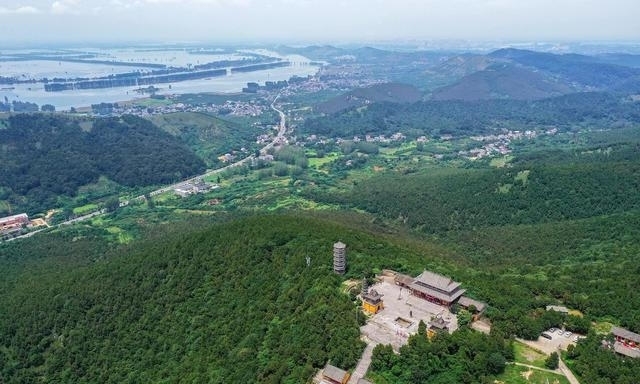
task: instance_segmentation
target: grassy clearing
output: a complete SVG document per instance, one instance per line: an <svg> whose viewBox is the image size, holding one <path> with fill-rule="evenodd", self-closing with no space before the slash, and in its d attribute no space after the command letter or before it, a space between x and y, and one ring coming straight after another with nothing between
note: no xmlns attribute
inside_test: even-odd
<svg viewBox="0 0 640 384"><path fill-rule="evenodd" d="M530 170L525 170L518 172L518 173L514 178L515 181L521 181L522 183L522 185L526 185L528 182L528 177L530 173Z"/></svg>
<svg viewBox="0 0 640 384"><path fill-rule="evenodd" d="M313 157L308 158L309 167L316 168L316 169L339 158L340 156L339 154L334 152L335 153L330 153L321 158Z"/></svg>
<svg viewBox="0 0 640 384"><path fill-rule="evenodd" d="M513 184L500 184L498 187L497 191L500 193L505 194L509 193L511 188L512 188Z"/></svg>
<svg viewBox="0 0 640 384"><path fill-rule="evenodd" d="M106 231L116 237L118 243L123 244L129 243L133 240L133 236L130 235L120 228L115 226L111 226L106 228Z"/></svg>
<svg viewBox="0 0 640 384"><path fill-rule="evenodd" d="M545 368L545 364L546 355L522 343L518 342L514 342L515 360L517 362L542 368Z"/></svg>
<svg viewBox="0 0 640 384"><path fill-rule="evenodd" d="M569 384L569 381L563 376L558 374L532 369L525 367L513 365L507 365L504 373L498 377L498 379L494 382L497 384Z"/></svg>
<svg viewBox="0 0 640 384"><path fill-rule="evenodd" d="M88 214L95 211L99 209L99 205L91 203L83 206L77 207L73 209L73 213L76 215L83 215Z"/></svg>
<svg viewBox="0 0 640 384"><path fill-rule="evenodd" d="M613 326L613 324L608 322L596 322L593 326L593 328L597 334L606 334L610 333Z"/></svg>
<svg viewBox="0 0 640 384"><path fill-rule="evenodd" d="M506 166L514 157L510 155L506 155L506 156L498 158L492 158L490 162L490 166L493 167L498 168L502 168Z"/></svg>

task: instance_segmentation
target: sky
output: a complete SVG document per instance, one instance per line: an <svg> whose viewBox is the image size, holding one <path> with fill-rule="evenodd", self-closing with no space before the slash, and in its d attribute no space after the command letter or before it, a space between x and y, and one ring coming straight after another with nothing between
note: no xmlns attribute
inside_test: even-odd
<svg viewBox="0 0 640 384"><path fill-rule="evenodd" d="M0 0L0 45L98 42L133 42L184 43L188 42L249 43L340 43L401 40L463 40L476 41L499 40L524 41L621 41L640 42L640 0L129 0Z"/></svg>

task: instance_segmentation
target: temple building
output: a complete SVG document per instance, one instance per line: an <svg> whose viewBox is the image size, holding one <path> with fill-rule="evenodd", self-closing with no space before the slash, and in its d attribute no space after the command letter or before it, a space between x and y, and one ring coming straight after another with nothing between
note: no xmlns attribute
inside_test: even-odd
<svg viewBox="0 0 640 384"><path fill-rule="evenodd" d="M362 302L362 307L365 312L371 314L376 314L385 307L382 300L383 295L374 290L375 289L371 289L361 294Z"/></svg>
<svg viewBox="0 0 640 384"><path fill-rule="evenodd" d="M349 373L341 369L329 364L327 364L322 373L322 382L330 384L345 384L349 381L350 375Z"/></svg>
<svg viewBox="0 0 640 384"><path fill-rule="evenodd" d="M427 326L427 336L430 340L436 335L440 333L449 333L449 323L444 320L439 314L429 322Z"/></svg>
<svg viewBox="0 0 640 384"><path fill-rule="evenodd" d="M615 336L615 341L613 347L616 352L622 355L629 357L636 358L640 358L640 334L635 333L623 328L613 326L611 332Z"/></svg>
<svg viewBox="0 0 640 384"><path fill-rule="evenodd" d="M460 287L461 283L454 281L447 277L426 270L414 279L409 276L398 274L395 278L395 283L410 290L413 295L434 303L440 305L449 307L459 299L464 294L465 290Z"/></svg>

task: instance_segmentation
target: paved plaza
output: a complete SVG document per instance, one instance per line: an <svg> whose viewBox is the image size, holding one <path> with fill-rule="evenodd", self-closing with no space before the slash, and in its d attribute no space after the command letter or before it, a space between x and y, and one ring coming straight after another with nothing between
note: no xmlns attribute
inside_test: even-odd
<svg viewBox="0 0 640 384"><path fill-rule="evenodd" d="M431 319L439 315L449 323L450 333L457 328L457 318L446 307L437 305L420 298L411 295L409 290L394 284L391 279L382 279L384 280L370 287L383 295L384 309L370 317L366 325L361 328L361 333L373 342L383 344L390 344L396 350L406 343L409 336L417 332L420 319L428 324Z"/></svg>

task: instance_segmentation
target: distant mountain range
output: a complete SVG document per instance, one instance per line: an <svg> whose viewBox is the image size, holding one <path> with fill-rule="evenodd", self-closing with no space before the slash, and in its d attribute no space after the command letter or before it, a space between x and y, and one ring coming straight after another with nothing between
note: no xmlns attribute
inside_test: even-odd
<svg viewBox="0 0 640 384"><path fill-rule="evenodd" d="M436 100L476 100L502 98L525 100L532 100L584 91L600 91L630 93L640 92L640 55L610 55L590 56L574 54L554 54L508 48L495 51L487 55L462 55L451 58L431 71L436 75L452 77L461 76L455 83L445 86L434 91L430 97Z"/></svg>
<svg viewBox="0 0 640 384"><path fill-rule="evenodd" d="M336 63L350 62L365 65L372 65L378 69L378 74L385 75L379 68L386 68L388 76L396 81L407 82L430 93L429 98L436 100L476 100L499 99L534 100L578 92L599 91L628 94L640 94L640 55L621 53L598 54L593 56L578 54L560 54L510 48L500 49L487 54L466 53L462 54L439 51L392 51L369 47L353 48L341 48L330 46L311 46L302 48L278 47L278 52L300 54L312 59ZM423 77L410 74L415 68L421 68ZM344 99L345 107L353 107L353 100ZM436 79L432 84L425 84L423 78ZM402 71L408 72L405 79L397 75ZM326 107L328 111L335 111L334 107L320 106L320 110ZM328 104L336 104L336 99Z"/></svg>

